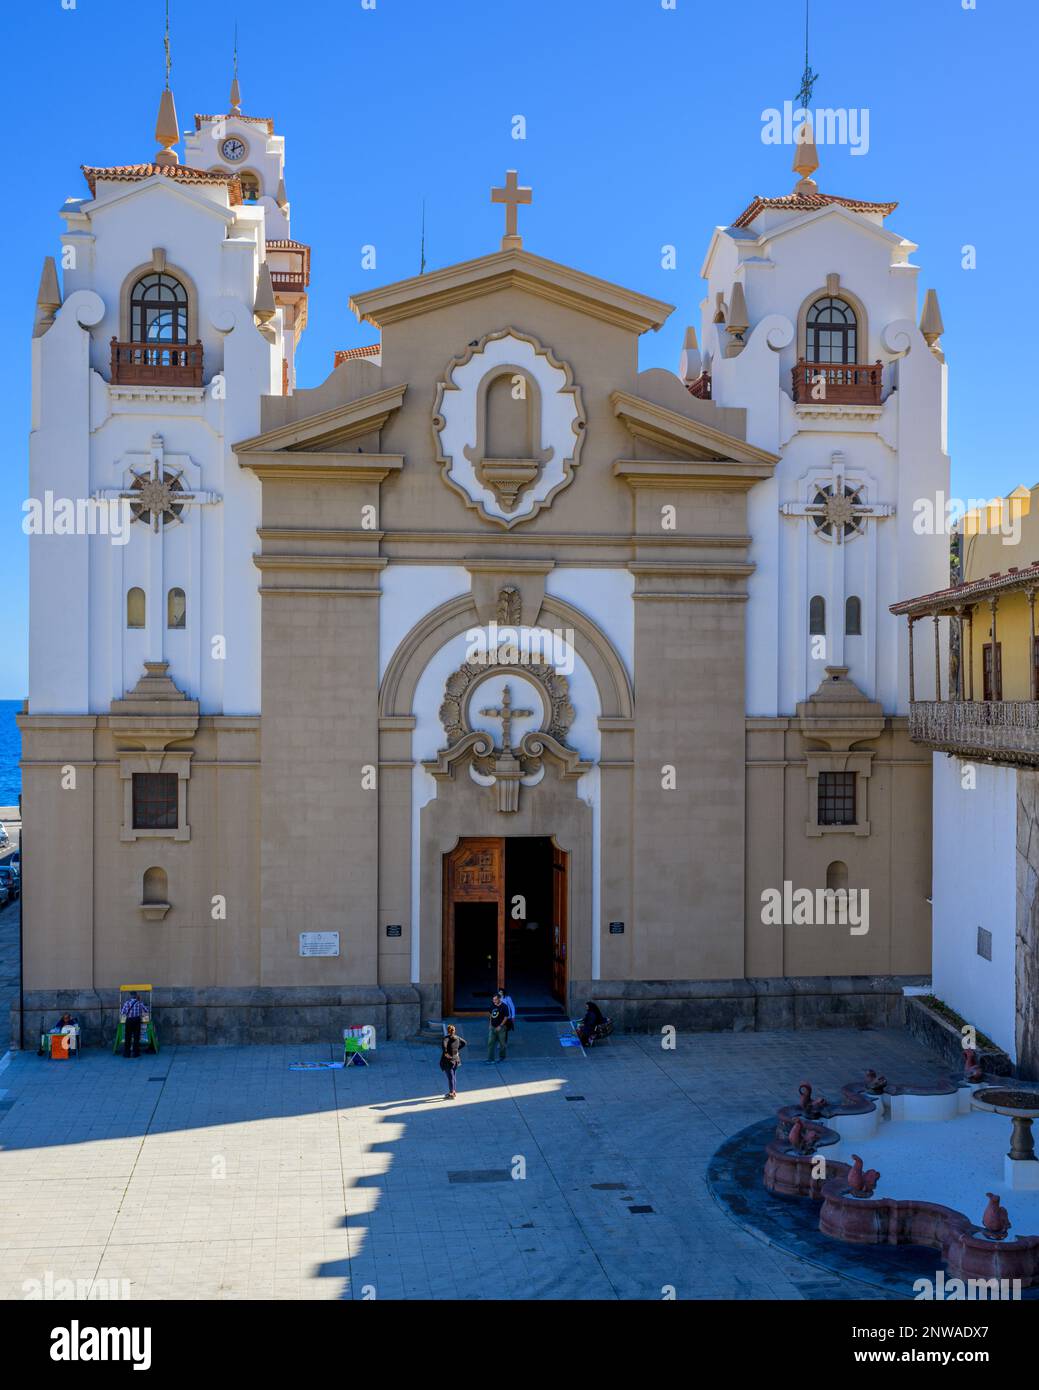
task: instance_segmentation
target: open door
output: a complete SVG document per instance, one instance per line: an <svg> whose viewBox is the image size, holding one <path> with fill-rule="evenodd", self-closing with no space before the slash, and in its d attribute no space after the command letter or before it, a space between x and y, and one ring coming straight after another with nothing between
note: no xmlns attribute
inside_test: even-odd
<svg viewBox="0 0 1039 1390"><path fill-rule="evenodd" d="M553 936L552 993L565 1010L567 1006L567 939L568 917L568 879L567 868L568 854L552 844L552 928Z"/></svg>
<svg viewBox="0 0 1039 1390"><path fill-rule="evenodd" d="M495 991L501 986L504 967L505 895L503 838L475 838L461 840L454 850L444 856L443 952L444 972L443 1016L487 1013Z"/></svg>

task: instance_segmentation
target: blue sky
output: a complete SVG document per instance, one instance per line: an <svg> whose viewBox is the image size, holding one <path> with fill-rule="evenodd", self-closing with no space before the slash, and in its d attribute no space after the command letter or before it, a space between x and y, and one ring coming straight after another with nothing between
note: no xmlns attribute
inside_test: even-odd
<svg viewBox="0 0 1039 1390"><path fill-rule="evenodd" d="M643 339L643 365L675 368L686 322L698 322L699 268L713 225L730 221L756 193L785 193L791 187L790 149L761 143L761 112L796 95L803 64L804 0L741 0L739 5L662 0L375 0L374 11L357 0L171 0L172 83L182 130L197 112L225 109L236 17L244 111L273 117L287 140L286 184L293 206L293 233L314 246L309 321L299 360L299 383L312 386L328 374L334 349L374 340L348 310L349 294L418 272L421 204L425 197L429 269L486 253L497 247L502 215L487 196L510 166L534 189L534 204L519 211L527 249L676 304L666 328ZM840 5L812 0L811 51L817 105L870 109L869 152L826 147L818 180L824 191L900 203L888 226L920 244L914 258L940 295L946 327L954 494L987 497L1039 479L1033 432L1038 294L1027 251L1035 213L1034 72L1039 6L1028 0L892 0ZM86 189L78 166L148 160L163 77L163 0L36 1L2 6L8 209L4 227L0 393L0 567L5 621L0 653L0 698L21 697L26 689L27 565L21 506L26 490L30 333L41 258L58 250L60 204ZM677 247L677 269L661 269L660 247ZM364 244L376 246L376 271L360 269ZM976 246L977 269L962 269L961 247ZM515 114L526 117L526 140L511 138Z"/></svg>

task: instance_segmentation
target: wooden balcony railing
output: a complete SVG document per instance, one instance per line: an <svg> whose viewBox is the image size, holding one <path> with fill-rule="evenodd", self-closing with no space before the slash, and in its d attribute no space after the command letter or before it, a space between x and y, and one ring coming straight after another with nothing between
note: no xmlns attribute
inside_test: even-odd
<svg viewBox="0 0 1039 1390"><path fill-rule="evenodd" d="M1039 765L1039 701L917 701L910 704L909 731L912 739L949 752L1001 762L1033 766Z"/></svg>
<svg viewBox="0 0 1039 1390"><path fill-rule="evenodd" d="M280 270L271 270L272 285L275 292L305 292L307 285L306 276L301 272L295 272Z"/></svg>
<svg viewBox="0 0 1039 1390"><path fill-rule="evenodd" d="M841 404L880 405L881 397L883 364L879 360L873 364L836 364L816 363L799 360L793 371L793 400L800 404Z"/></svg>
<svg viewBox="0 0 1039 1390"><path fill-rule="evenodd" d="M200 340L193 344L119 342L114 336L111 340L111 385L191 386L201 387L203 383L203 348Z"/></svg>

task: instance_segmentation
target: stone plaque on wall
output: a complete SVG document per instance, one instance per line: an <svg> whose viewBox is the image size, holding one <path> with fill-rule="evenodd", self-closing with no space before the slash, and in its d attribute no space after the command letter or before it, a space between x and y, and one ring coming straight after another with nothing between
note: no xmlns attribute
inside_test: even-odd
<svg viewBox="0 0 1039 1390"><path fill-rule="evenodd" d="M339 957L339 932L304 932L299 934L299 956L326 956Z"/></svg>

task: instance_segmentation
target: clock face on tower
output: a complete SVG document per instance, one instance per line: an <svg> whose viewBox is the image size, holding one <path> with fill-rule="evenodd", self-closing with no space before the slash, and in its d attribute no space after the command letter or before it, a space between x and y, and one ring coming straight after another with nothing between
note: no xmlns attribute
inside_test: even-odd
<svg viewBox="0 0 1039 1390"><path fill-rule="evenodd" d="M246 151L246 147L244 141L238 137L229 137L222 142L221 149L222 157L231 162L237 162L244 158Z"/></svg>

